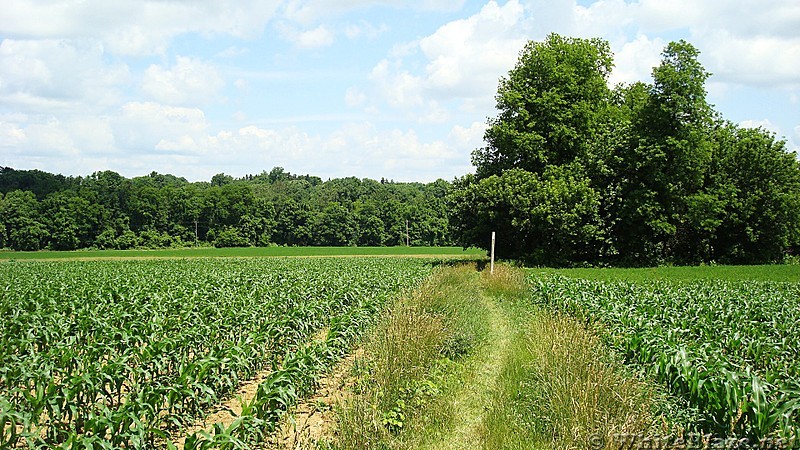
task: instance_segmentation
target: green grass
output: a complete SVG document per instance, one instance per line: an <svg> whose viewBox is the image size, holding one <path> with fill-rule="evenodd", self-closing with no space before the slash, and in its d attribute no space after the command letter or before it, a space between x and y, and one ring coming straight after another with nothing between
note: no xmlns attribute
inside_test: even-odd
<svg viewBox="0 0 800 450"><path fill-rule="evenodd" d="M499 264L492 276L487 269L479 273L471 266L441 268L417 290L395 304L367 344L352 397L338 410L336 438L331 448L345 450L360 448L446 450L471 448L494 449L546 449L589 448L597 437L604 443L594 448L623 448L614 439L614 433L644 434L656 430L659 423L651 413L653 392L624 368L597 335L573 318L535 307L530 300L530 291L523 271Z"/></svg>
<svg viewBox="0 0 800 450"><path fill-rule="evenodd" d="M452 427L463 410L458 410L451 400L463 386L463 363L477 349L481 347L488 332L483 304L476 300L480 295L474 266L440 268L420 287L391 305L382 321L375 329L364 345L364 356L356 361L353 395L338 409L336 441L332 444L334 449L343 450L370 448L403 449L416 448Z"/></svg>
<svg viewBox="0 0 800 450"><path fill-rule="evenodd" d="M473 248L465 250L459 247L264 247L230 248L199 247L199 248L141 250L98 250L20 252L0 251L0 260L41 260L64 259L126 259L149 258L248 257L305 257L328 256L424 256L473 258L486 257L483 250Z"/></svg>
<svg viewBox="0 0 800 450"><path fill-rule="evenodd" d="M648 385L626 370L594 332L579 321L554 311L532 306L524 272L506 265L498 265L493 276L484 271L482 279L484 289L495 299L513 325L504 361L484 417L480 440L484 449L534 449L623 448L622 443L614 441L617 434L650 434L656 430L656 417L653 413L653 394Z"/></svg>
<svg viewBox="0 0 800 450"><path fill-rule="evenodd" d="M655 280L676 280L680 281L703 280L719 280L736 281L740 280L771 281L800 282L800 265L762 265L760 266L670 266L650 268L586 268L564 269L529 269L529 273L556 273L567 277L605 281L621 280L635 282L639 282Z"/></svg>

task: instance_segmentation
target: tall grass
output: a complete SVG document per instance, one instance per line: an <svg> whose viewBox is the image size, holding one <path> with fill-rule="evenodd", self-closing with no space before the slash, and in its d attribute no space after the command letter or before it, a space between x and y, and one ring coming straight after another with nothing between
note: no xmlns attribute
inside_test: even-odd
<svg viewBox="0 0 800 450"><path fill-rule="evenodd" d="M620 363L591 330L572 318L531 306L524 271L503 265L495 268L494 276L483 273L482 284L486 290L499 298L517 325L515 336L483 422L482 433L483 449L513 449L552 448L557 449L618 448L616 440L624 435L652 435L657 427L653 411L653 392L648 385L638 380Z"/></svg>
<svg viewBox="0 0 800 450"><path fill-rule="evenodd" d="M574 320L544 312L537 312L524 329L525 333L516 343L501 377L500 389L486 417L486 449L539 448L597 448L597 442L606 442L611 449L616 436L628 434L647 435L653 422L650 412L649 393L643 384L626 375L624 369L605 354L599 340Z"/></svg>
<svg viewBox="0 0 800 450"><path fill-rule="evenodd" d="M454 268L440 268L419 289L400 299L388 309L385 317L365 345L365 358L356 364L357 384L354 395L339 409L337 437L334 448L343 449L386 448L411 448L424 437L426 430L446 429L456 413L443 394L448 388L448 376L454 372L453 364L472 352L482 344L486 335L486 324L481 320L485 313L476 298L480 293L474 280L477 276L473 266L462 266Z"/></svg>
<svg viewBox="0 0 800 450"><path fill-rule="evenodd" d="M653 435L662 430L653 405L654 390L627 371L590 328L575 319L534 306L524 271L502 264L495 267L494 275L485 270L479 274L471 267L441 269L417 291L394 304L364 350L368 357L358 363L358 385L352 398L339 410L336 449L459 448L457 442L469 443L469 448L502 449L577 449L624 448L626 435ZM463 402L464 398L479 399L475 401Z"/></svg>

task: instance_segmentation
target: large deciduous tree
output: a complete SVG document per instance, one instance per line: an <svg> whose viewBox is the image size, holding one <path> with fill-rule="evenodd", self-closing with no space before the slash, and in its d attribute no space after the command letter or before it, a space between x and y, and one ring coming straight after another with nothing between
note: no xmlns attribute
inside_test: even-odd
<svg viewBox="0 0 800 450"><path fill-rule="evenodd" d="M685 243L680 241L687 233L692 221L697 223L697 207L708 203L696 195L704 189L712 152L711 131L715 123L714 113L706 99L705 82L710 75L698 61L699 51L686 41L671 42L663 52L661 64L653 70L654 85L648 86L638 84L623 90L624 102L631 126L628 142L619 147L613 165L620 194L620 200L614 213L618 217L613 230L614 243L624 262L655 264L667 257L687 258Z"/></svg>
<svg viewBox="0 0 800 450"><path fill-rule="evenodd" d="M604 121L611 93L607 85L607 80L613 65L609 44L599 39L567 38L551 33L544 42L529 42L522 51L516 66L500 81L496 100L499 113L497 117L489 120L489 127L485 134L487 146L472 153L478 179L501 174L506 170L515 168L541 174L547 166L566 164L585 156L598 124Z"/></svg>
<svg viewBox="0 0 800 450"><path fill-rule="evenodd" d="M497 232L498 253L504 257L521 259L534 264L565 265L573 263L594 261L603 245L604 235L599 211L600 201L599 195L589 185L589 180L573 173L568 167L551 166L541 175L520 169L511 169L500 174L477 180L471 174L463 178L456 184L456 193L453 197L452 208L454 232L462 244L487 246L491 231Z"/></svg>
<svg viewBox="0 0 800 450"><path fill-rule="evenodd" d="M487 146L472 153L477 175L460 179L450 199L452 233L460 244L486 247L490 230L498 231L503 256L526 259L539 264L566 264L576 261L595 261L603 251L605 232L601 219L600 196L586 175L596 164L595 136L607 130L611 93L606 83L613 64L609 44L599 39L567 38L551 33L544 42L529 42L521 52L517 65L500 81L497 96L498 117L489 120L489 127L484 135Z"/></svg>
<svg viewBox="0 0 800 450"><path fill-rule="evenodd" d="M472 153L477 173L458 179L450 196L451 229L458 243L488 248L490 231L498 232L500 255L545 264L564 265L586 263L641 265L667 263L729 262L750 263L777 261L800 243L800 166L795 155L773 135L761 129L744 129L725 122L707 101L705 83L710 75L699 61L700 51L685 41L672 42L663 50L661 63L653 69L653 84L639 82L610 89L606 85L613 61L607 43L599 40L573 39L550 34L545 41L528 43L508 76L500 80L497 97L498 116L490 121L485 136L486 146Z"/></svg>

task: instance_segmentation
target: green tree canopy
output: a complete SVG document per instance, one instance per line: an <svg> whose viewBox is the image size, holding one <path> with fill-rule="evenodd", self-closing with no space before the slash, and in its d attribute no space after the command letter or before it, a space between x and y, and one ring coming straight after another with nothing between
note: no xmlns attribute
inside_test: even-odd
<svg viewBox="0 0 800 450"><path fill-rule="evenodd" d="M606 82L613 66L609 43L598 39L567 38L551 33L544 42L529 42L521 52L517 64L507 77L500 80L497 96L498 117L489 121L489 127L485 134L487 146L472 153L478 179L500 174L505 170L517 168L541 174L547 166L566 164L586 154L597 124L603 120L611 94Z"/></svg>
<svg viewBox="0 0 800 450"><path fill-rule="evenodd" d="M705 84L710 75L699 61L700 51L686 41L671 42L663 51L661 63L653 69L653 84L639 82L609 90L607 82L613 63L608 43L597 39L566 38L553 34L541 42L530 42L524 48L515 67L499 83L497 98L498 117L489 120L485 138L487 146L472 152L476 172L457 181L449 197L452 210L450 226L457 243L488 248L490 231L497 231L501 255L554 265L593 264L651 265L664 262L691 263L719 261L744 263L778 261L799 242L798 229L800 210L800 169L796 156L787 150L784 143L763 130L742 129L725 122L707 101Z"/></svg>

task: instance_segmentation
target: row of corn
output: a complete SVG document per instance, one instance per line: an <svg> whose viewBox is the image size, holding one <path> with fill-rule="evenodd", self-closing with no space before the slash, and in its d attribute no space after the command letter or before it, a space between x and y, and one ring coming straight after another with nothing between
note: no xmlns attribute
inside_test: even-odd
<svg viewBox="0 0 800 450"><path fill-rule="evenodd" d="M686 400L701 413L694 430L719 436L748 438L756 440L773 439L795 442L800 431L800 287L799 283L707 280L688 282L651 281L637 283L581 280L546 274L530 278L535 303L560 310L596 324L609 345L618 350L626 361L642 369L661 382L670 392Z"/></svg>
<svg viewBox="0 0 800 450"><path fill-rule="evenodd" d="M346 322L350 316L371 310L399 290L413 285L431 270L425 261L409 259L212 259L202 260L9 263L0 267L0 447L59 448L157 448L176 438L210 408L235 391L240 383L269 368L275 378L260 391L253 419L271 421L269 409L280 409L280 373L290 377L297 394L311 384L296 375L322 352L338 353L345 347L333 341L348 335L347 329L330 335L323 350L305 345L314 332L330 325L332 315Z"/></svg>

